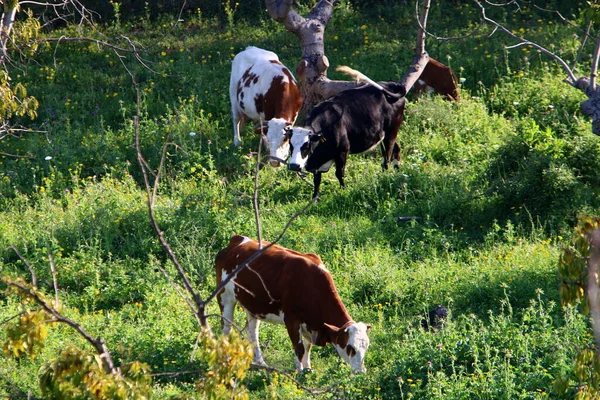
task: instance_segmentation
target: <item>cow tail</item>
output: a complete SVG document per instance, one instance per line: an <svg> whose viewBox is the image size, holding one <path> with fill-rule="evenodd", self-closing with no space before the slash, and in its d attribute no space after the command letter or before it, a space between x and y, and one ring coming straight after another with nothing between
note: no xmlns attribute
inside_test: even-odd
<svg viewBox="0 0 600 400"><path fill-rule="evenodd" d="M383 87L360 72L351 68L347 66L337 66L336 70L345 74L353 78L358 82L365 82L370 84L382 91L386 91Z"/></svg>
<svg viewBox="0 0 600 400"><path fill-rule="evenodd" d="M337 66L336 70L345 74L353 78L358 82L365 82L375 87L381 91L384 95L389 103L393 103L399 100L404 94L396 94L388 91L385 88L362 73L347 66Z"/></svg>

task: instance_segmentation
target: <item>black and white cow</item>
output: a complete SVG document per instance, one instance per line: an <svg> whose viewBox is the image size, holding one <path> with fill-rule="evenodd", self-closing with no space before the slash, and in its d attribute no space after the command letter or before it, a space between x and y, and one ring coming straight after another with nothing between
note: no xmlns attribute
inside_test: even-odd
<svg viewBox="0 0 600 400"><path fill-rule="evenodd" d="M396 82L375 82L356 71L346 68L345 72L367 82L369 84L341 92L335 96L318 104L308 113L303 127L289 128L288 133L291 137L292 154L288 166L290 170L297 171L304 170L313 173L314 187L313 198L318 196L320 187L322 173L328 171L332 164L335 163L337 177L341 186L345 186L344 179L347 155L365 152L373 149L382 142L383 169L387 169L389 163L398 164L400 160L400 148L396 141L397 134L403 119L406 92L404 86Z"/></svg>

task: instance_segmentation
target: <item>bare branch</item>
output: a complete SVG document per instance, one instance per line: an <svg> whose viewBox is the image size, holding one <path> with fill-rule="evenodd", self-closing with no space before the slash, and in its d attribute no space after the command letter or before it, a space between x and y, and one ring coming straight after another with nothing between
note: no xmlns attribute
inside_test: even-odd
<svg viewBox="0 0 600 400"><path fill-rule="evenodd" d="M13 250L22 262L26 265L30 272L32 280L32 286L37 289L37 278L35 272L33 268L26 259L22 256L18 250L14 245L10 245L9 248Z"/></svg>
<svg viewBox="0 0 600 400"><path fill-rule="evenodd" d="M120 52L127 53L140 53L140 50L135 48L131 49L125 49L103 41L91 38L83 37L66 37L62 36L58 38L48 38L38 41L41 42L56 42L60 45L60 42L91 42Z"/></svg>
<svg viewBox="0 0 600 400"><path fill-rule="evenodd" d="M568 76L566 82L574 86L577 79L573 72L566 62L560 57L544 47L538 44L525 39L518 36L513 33L503 25L487 17L484 6L477 0L473 1L480 7L483 21L487 22L495 26L502 31L514 39L520 42L514 47L520 46L527 45L535 48L539 50L543 53L549 56L558 62L563 68L567 72Z"/></svg>
<svg viewBox="0 0 600 400"><path fill-rule="evenodd" d="M260 157L261 159L261 152L264 135L263 122L261 118L260 123L261 132L257 153L257 162L255 172L254 186L253 197L253 206L255 218L258 244L259 250L262 246L261 229L261 224L259 208L258 199L258 190L259 188L258 181L261 164Z"/></svg>
<svg viewBox="0 0 600 400"><path fill-rule="evenodd" d="M54 307L57 308L59 307L58 282L57 284L56 270L52 254L49 250L47 254L48 255L51 272L52 277L53 281L53 285L55 293L55 302Z"/></svg>
<svg viewBox="0 0 600 400"><path fill-rule="evenodd" d="M142 172L144 182L147 196L149 217L153 228L159 239L161 245L163 249L176 268L179 277L182 281L185 289L193 298L195 305L192 309L195 316L200 325L207 329L210 329L206 321L204 314L205 302L203 302L199 295L193 288L186 274L177 257L164 237L164 233L158 224L154 214L154 202L159 181L162 165L164 165L164 158L166 153L164 145L161 160L161 166L156 174L155 182L155 187L151 190L147 169L148 165L144 159L141 150L139 134L140 98L139 88L132 76L137 95L137 112L134 118L135 145L138 163ZM166 270L162 270L163 274L167 276ZM188 305L193 306L189 302Z"/></svg>
<svg viewBox="0 0 600 400"><path fill-rule="evenodd" d="M429 60L429 56L425 50L425 32L430 4L431 0L425 0L419 15L418 2L416 4L416 10L418 23L417 38L415 52L415 56L408 71L403 77L399 83L405 88L406 92L410 91L414 84L419 78Z"/></svg>
<svg viewBox="0 0 600 400"><path fill-rule="evenodd" d="M295 219L306 212L310 206L312 206L319 198L313 198L303 209L298 212L287 222L282 231L273 241L253 254L228 275L206 299L206 303L209 303L223 288L223 287L251 262L253 261L272 246L276 244L284 235Z"/></svg>
<svg viewBox="0 0 600 400"><path fill-rule="evenodd" d="M21 312L5 319L2 321L0 321L0 326L1 326L9 322L14 319L19 317L25 313L23 312Z"/></svg>
<svg viewBox="0 0 600 400"><path fill-rule="evenodd" d="M7 281L7 285L14 286L33 300L44 309L45 312L53 316L57 322L65 323L74 329L89 343L94 347L102 360L103 367L107 373L120 376L120 372L118 368L115 367L108 349L104 341L100 336L96 339L92 338L81 326L72 320L60 314L57 310L52 307L35 292L18 282L12 281Z"/></svg>

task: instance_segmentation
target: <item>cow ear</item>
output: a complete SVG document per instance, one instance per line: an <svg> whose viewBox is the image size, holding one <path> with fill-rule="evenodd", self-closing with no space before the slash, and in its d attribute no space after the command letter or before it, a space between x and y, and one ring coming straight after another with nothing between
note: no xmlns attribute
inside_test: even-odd
<svg viewBox="0 0 600 400"><path fill-rule="evenodd" d="M324 326L330 331L329 333L333 334L337 334L341 331L340 330L338 327L325 323L324 323Z"/></svg>

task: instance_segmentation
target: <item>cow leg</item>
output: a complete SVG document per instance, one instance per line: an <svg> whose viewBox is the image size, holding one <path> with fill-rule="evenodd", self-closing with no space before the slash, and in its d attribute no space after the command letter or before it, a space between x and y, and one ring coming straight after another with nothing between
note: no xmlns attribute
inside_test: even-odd
<svg viewBox="0 0 600 400"><path fill-rule="evenodd" d="M334 159L336 167L336 176L339 182L342 187L345 187L344 177L345 175L345 168L348 152L344 152L340 154Z"/></svg>
<svg viewBox="0 0 600 400"><path fill-rule="evenodd" d="M239 147L242 143L240 135L240 122L244 123L244 118L238 113L234 111L232 112L233 130L234 133L233 138L233 142L234 146Z"/></svg>
<svg viewBox="0 0 600 400"><path fill-rule="evenodd" d="M292 343L296 357L295 361L297 372L302 372L304 367L305 357L305 347L302 335L302 329L299 323L285 321L286 329L287 327L288 334Z"/></svg>
<svg viewBox="0 0 600 400"><path fill-rule="evenodd" d="M246 312L247 316L247 331L248 337L253 346L253 362L260 365L267 366L264 360L260 349L259 340L259 331L260 321L248 312Z"/></svg>
<svg viewBox="0 0 600 400"><path fill-rule="evenodd" d="M311 350L312 344L310 340L304 337L302 339L304 350L304 356L302 360L301 361L303 368L307 370L311 370L310 352Z"/></svg>
<svg viewBox="0 0 600 400"><path fill-rule="evenodd" d="M236 301L234 290L234 284L231 280L217 296L218 303L221 311L222 320L223 334L229 334L231 329ZM225 279L226 275L225 273L223 279Z"/></svg>
<svg viewBox="0 0 600 400"><path fill-rule="evenodd" d="M391 161L392 165L397 170L400 166L401 157L400 153L401 149L397 142L394 142L393 148Z"/></svg>
<svg viewBox="0 0 600 400"><path fill-rule="evenodd" d="M319 197L319 194L321 182L321 177L322 173L318 171L315 171L313 175L313 184L314 188L313 195L313 199Z"/></svg>
<svg viewBox="0 0 600 400"><path fill-rule="evenodd" d="M393 144L388 143L388 141L384 139L381 144L382 160L382 167L383 171L388 169L388 165L392 157Z"/></svg>

